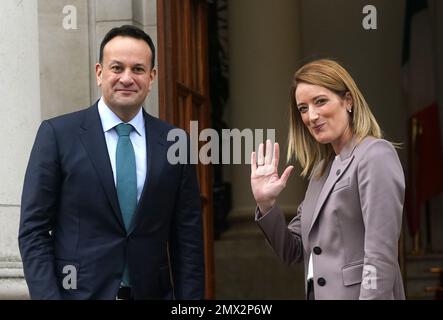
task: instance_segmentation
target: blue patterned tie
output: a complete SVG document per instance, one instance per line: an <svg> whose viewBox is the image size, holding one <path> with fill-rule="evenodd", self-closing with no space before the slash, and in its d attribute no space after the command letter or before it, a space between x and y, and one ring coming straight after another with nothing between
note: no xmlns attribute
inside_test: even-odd
<svg viewBox="0 0 443 320"><path fill-rule="evenodd" d="M115 127L119 137L116 150L116 165L117 187L117 194L126 230L128 231L131 223L131 221L137 205L137 181L136 170L135 153L129 136L131 131L134 129L130 124L121 123ZM127 263L126 261L123 277L123 286L129 286L129 279Z"/></svg>

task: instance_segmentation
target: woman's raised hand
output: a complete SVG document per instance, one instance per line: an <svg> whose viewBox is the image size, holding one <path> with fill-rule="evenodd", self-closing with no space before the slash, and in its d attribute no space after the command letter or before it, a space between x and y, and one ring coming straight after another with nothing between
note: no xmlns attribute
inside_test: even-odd
<svg viewBox="0 0 443 320"><path fill-rule="evenodd" d="M266 152L264 152L264 144L259 144L258 153L252 151L251 158L251 186L253 195L262 214L264 214L271 209L280 193L285 187L288 179L294 167L289 165L284 171L280 178L278 174L279 150L279 144L275 142L273 153L272 152L272 144L270 140L266 140Z"/></svg>

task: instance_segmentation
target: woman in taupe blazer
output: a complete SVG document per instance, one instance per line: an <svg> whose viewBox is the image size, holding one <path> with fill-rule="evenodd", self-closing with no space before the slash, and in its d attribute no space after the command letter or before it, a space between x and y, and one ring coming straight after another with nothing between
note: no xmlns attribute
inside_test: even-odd
<svg viewBox="0 0 443 320"><path fill-rule="evenodd" d="M287 226L283 214L276 201L294 167L288 166L280 177L278 174L279 146L275 143L273 153L271 141L260 145L257 154L253 152L251 156L251 186L257 205L255 219L278 256L288 264L304 261L307 298L312 299L405 299L398 259L398 241L401 229L405 186L403 170L395 149L390 142L382 139L382 133L363 96L349 73L335 61L323 59L311 62L300 68L295 74L292 87L288 159L295 156L302 168L302 176L309 176L309 184L303 201L300 205L296 216Z"/></svg>

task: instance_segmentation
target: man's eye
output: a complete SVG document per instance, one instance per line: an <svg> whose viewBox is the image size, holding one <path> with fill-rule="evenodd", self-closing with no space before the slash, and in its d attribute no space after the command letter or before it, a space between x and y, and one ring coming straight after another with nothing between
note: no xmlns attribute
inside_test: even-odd
<svg viewBox="0 0 443 320"><path fill-rule="evenodd" d="M116 66L111 66L111 70L117 72L121 70L121 68L122 67L118 66L114 65Z"/></svg>
<svg viewBox="0 0 443 320"><path fill-rule="evenodd" d="M140 67L136 67L134 70L134 72L139 73L143 73L144 72L144 68Z"/></svg>

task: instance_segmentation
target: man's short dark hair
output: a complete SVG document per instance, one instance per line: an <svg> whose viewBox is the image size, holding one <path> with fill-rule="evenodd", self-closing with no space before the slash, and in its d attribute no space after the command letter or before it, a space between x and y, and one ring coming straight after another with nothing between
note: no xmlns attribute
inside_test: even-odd
<svg viewBox="0 0 443 320"><path fill-rule="evenodd" d="M151 65L151 69L154 68L155 62L155 47L151 38L149 35L139 28L131 25L121 25L123 26L113 28L107 33L101 43L100 48L99 63L102 64L103 60L103 51L106 44L115 37L119 36L130 37L142 40L146 42L150 48L152 54Z"/></svg>

